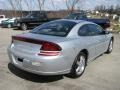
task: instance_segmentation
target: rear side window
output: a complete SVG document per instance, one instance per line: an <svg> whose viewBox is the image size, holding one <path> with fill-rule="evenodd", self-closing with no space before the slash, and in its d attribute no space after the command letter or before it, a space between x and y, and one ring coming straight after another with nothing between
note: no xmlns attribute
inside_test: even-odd
<svg viewBox="0 0 120 90"><path fill-rule="evenodd" d="M40 26L39 26L31 31L31 33L40 34L46 35L59 36L64 36L62 37L66 36L67 36L67 35L76 24L75 22L70 21L66 21L62 20L64 21L57 21L49 22Z"/></svg>
<svg viewBox="0 0 120 90"><path fill-rule="evenodd" d="M88 27L91 33L89 34L92 35L99 35L102 31L103 30L102 27L99 26L94 24L89 24Z"/></svg>
<svg viewBox="0 0 120 90"><path fill-rule="evenodd" d="M81 27L78 32L78 35L83 36L89 36L90 32L88 26L89 25L85 25Z"/></svg>

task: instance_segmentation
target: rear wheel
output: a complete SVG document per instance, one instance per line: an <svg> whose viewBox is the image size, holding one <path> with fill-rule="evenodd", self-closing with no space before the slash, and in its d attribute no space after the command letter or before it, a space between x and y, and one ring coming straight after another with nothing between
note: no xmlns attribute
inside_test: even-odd
<svg viewBox="0 0 120 90"><path fill-rule="evenodd" d="M21 25L21 29L25 31L26 29L27 31L27 24L23 23Z"/></svg>
<svg viewBox="0 0 120 90"><path fill-rule="evenodd" d="M73 78L75 78L80 77L83 73L85 69L86 65L86 58L87 58L85 53L81 52L80 52L78 56L77 56L75 61L71 70L70 76Z"/></svg>
<svg viewBox="0 0 120 90"><path fill-rule="evenodd" d="M108 54L112 52L113 48L113 40L111 38L109 45L106 53L108 53Z"/></svg>

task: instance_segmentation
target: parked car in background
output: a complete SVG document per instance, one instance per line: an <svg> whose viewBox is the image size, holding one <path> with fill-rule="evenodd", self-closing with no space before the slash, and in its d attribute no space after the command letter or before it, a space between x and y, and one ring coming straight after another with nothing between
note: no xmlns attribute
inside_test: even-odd
<svg viewBox="0 0 120 90"><path fill-rule="evenodd" d="M83 73L88 62L92 61L93 60L100 55L106 52L107 53L111 53L113 48L113 44L114 38L111 33L108 32L98 25L91 22L79 20L75 20L63 19L62 20L58 20L49 22L44 24L37 27L31 31L30 32L18 35L12 36L12 42L8 50L9 57L12 64L21 69L29 72L41 75L51 75L68 74L68 73L73 77L78 77L83 74Z"/></svg>
<svg viewBox="0 0 120 90"><path fill-rule="evenodd" d="M0 26L3 20L5 20L9 19L4 16L6 15L0 15Z"/></svg>
<svg viewBox="0 0 120 90"><path fill-rule="evenodd" d="M87 14L84 12L77 12L79 13L74 13L70 14L66 17L64 18L68 19L79 20L83 20L95 23L99 25L103 28L105 29L110 27L110 20L108 19L98 19L92 18L88 18Z"/></svg>
<svg viewBox="0 0 120 90"><path fill-rule="evenodd" d="M34 12L27 15L28 16L18 19L17 18L14 24L14 27L15 25L18 29L19 28L23 30L27 30L29 28L36 27L34 26L39 26L39 25L52 20L56 20L58 18L48 18L46 13L40 12L42 13L38 12Z"/></svg>
<svg viewBox="0 0 120 90"><path fill-rule="evenodd" d="M12 19L3 20L1 24L2 27L6 27L9 28L14 27L14 21L17 19L15 18L10 18Z"/></svg>

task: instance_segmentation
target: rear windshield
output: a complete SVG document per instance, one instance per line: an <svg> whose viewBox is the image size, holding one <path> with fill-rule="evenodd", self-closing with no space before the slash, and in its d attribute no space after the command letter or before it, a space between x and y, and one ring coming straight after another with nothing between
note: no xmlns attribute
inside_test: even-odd
<svg viewBox="0 0 120 90"><path fill-rule="evenodd" d="M32 33L45 35L58 36L63 36L61 37L67 36L67 35L70 31L76 24L75 22L69 21L52 21L54 22L50 22L39 26L31 31L29 32Z"/></svg>

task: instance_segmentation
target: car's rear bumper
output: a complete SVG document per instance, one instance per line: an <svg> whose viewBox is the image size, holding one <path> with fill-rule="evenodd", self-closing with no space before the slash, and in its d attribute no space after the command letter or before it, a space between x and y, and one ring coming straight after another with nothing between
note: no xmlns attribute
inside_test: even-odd
<svg viewBox="0 0 120 90"><path fill-rule="evenodd" d="M35 56L37 57L34 56L32 57L26 54L26 55L24 54L23 56L18 54L19 53L12 52L10 46L8 49L8 53L10 60L11 63L17 67L23 70L33 73L41 75L55 75L66 74L70 72L70 69L67 67L69 66L67 62L69 60L65 60L63 56L56 57L56 56L51 58L47 57L41 57L37 56L39 57ZM24 61L19 61L18 58L23 60Z"/></svg>

